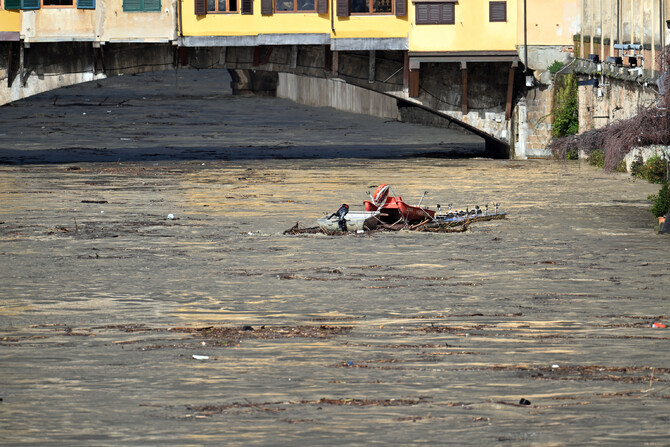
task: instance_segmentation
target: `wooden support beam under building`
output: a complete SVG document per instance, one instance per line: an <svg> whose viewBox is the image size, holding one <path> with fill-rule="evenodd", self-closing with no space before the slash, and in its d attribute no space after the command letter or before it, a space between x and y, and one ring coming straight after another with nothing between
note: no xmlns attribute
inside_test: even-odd
<svg viewBox="0 0 670 447"><path fill-rule="evenodd" d="M419 97L420 91L420 86L419 82L420 76L420 69L410 69L409 76L409 97L415 98Z"/></svg>
<svg viewBox="0 0 670 447"><path fill-rule="evenodd" d="M461 73L461 87L462 91L461 102L462 114L463 116L467 115L468 111L468 102L467 93L468 85L467 62L461 61L460 65Z"/></svg>
<svg viewBox="0 0 670 447"><path fill-rule="evenodd" d="M332 52L329 45L324 45L324 69L327 73L332 71Z"/></svg>
<svg viewBox="0 0 670 447"><path fill-rule="evenodd" d="M290 68L294 69L297 67L298 53L298 46L296 45L292 45L291 49L290 62Z"/></svg>
<svg viewBox="0 0 670 447"><path fill-rule="evenodd" d="M404 53L403 79L403 92L408 94L409 90L409 71L410 73L409 64L409 51L405 50Z"/></svg>
<svg viewBox="0 0 670 447"><path fill-rule="evenodd" d="M259 65L260 61L260 48L259 46L255 46L254 48L254 52L252 66L256 67L257 66Z"/></svg>
<svg viewBox="0 0 670 447"><path fill-rule="evenodd" d="M8 46L8 58L7 79L7 87L11 89L12 74L13 68L12 59L12 49L14 45L11 41Z"/></svg>
<svg viewBox="0 0 670 447"><path fill-rule="evenodd" d="M333 51L332 54L332 75L337 76L339 72L339 51Z"/></svg>
<svg viewBox="0 0 670 447"><path fill-rule="evenodd" d="M19 79L19 84L21 87L25 87L25 83L27 78L25 67L25 48L29 48L31 46L22 41L20 44L19 67L19 71L18 75Z"/></svg>
<svg viewBox="0 0 670 447"><path fill-rule="evenodd" d="M369 62L368 79L368 83L373 83L375 82L376 60L376 54L375 50L370 50L369 53Z"/></svg>
<svg viewBox="0 0 670 447"><path fill-rule="evenodd" d="M515 70L518 65L518 61L513 61L511 65L509 70L506 107L505 118L506 120L510 120L511 116L512 105L513 97L513 91L515 74Z"/></svg>

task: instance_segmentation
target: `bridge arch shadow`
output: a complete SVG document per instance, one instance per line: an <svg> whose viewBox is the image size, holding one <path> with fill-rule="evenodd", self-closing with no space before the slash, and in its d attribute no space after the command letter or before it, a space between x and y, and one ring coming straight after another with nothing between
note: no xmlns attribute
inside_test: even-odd
<svg viewBox="0 0 670 447"><path fill-rule="evenodd" d="M317 158L328 159L439 157L461 158L486 155L482 139L457 130L423 126L335 110L331 108L300 105L288 100L260 95L234 95L234 77L225 70L173 70L118 76L65 87L37 95L3 106L3 121L0 125L0 164L19 165L52 163L71 164L91 162L158 162L174 160L189 161Z"/></svg>

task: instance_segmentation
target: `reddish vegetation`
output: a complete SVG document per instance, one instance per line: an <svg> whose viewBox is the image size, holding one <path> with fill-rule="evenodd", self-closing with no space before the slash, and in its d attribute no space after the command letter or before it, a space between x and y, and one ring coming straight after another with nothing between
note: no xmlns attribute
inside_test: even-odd
<svg viewBox="0 0 670 447"><path fill-rule="evenodd" d="M572 150L583 150L587 155L597 149L601 149L605 156L604 168L608 170L615 170L626 155L632 148L656 144L670 145L670 44L661 53L659 57L663 73L659 80L660 93L656 102L650 106L639 110L638 115L630 119L613 122L602 128L590 130L581 134L562 138L555 140L549 147L553 154L560 158L566 158L568 152Z"/></svg>

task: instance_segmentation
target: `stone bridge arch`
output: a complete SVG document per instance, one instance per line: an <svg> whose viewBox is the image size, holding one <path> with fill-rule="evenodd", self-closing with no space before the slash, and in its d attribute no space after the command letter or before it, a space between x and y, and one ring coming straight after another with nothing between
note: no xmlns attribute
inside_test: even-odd
<svg viewBox="0 0 670 447"><path fill-rule="evenodd" d="M108 77L170 69L227 69L233 80L232 90L237 94L248 92L273 95L281 90L281 96L311 105L331 106L359 113L377 114L375 108L385 101L378 98L379 93L401 110L420 110L474 133L484 138L488 155L498 158L508 158L514 155L514 114L509 112L524 93L523 74L507 61L446 63L422 61L420 73L410 69L408 51L332 51L328 45L244 46L234 47L181 47L173 44L147 43L46 42L38 43L8 42L0 53L0 69L4 70L6 80L0 88L0 105L57 88ZM355 104L359 97L366 96L365 91L372 95L367 109L357 111ZM350 100L350 108L345 104L333 105ZM307 78L318 82L304 82Z"/></svg>

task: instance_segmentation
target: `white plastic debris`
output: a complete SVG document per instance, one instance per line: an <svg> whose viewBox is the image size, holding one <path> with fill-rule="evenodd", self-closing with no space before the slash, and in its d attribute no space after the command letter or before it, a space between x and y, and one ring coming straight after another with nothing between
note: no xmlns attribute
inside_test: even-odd
<svg viewBox="0 0 670 447"><path fill-rule="evenodd" d="M552 368L554 369L559 368L559 365L557 364L552 364Z"/></svg>
<svg viewBox="0 0 670 447"><path fill-rule="evenodd" d="M360 229L356 231L358 232L356 233L361 234L365 232L365 231L361 229Z"/></svg>
<svg viewBox="0 0 670 447"><path fill-rule="evenodd" d="M171 213L167 215L167 219L170 220L174 220L175 218L174 214Z"/></svg>
<svg viewBox="0 0 670 447"><path fill-rule="evenodd" d="M211 357L208 356L202 355L194 355L196 354L192 355L192 358L196 360L207 360Z"/></svg>

